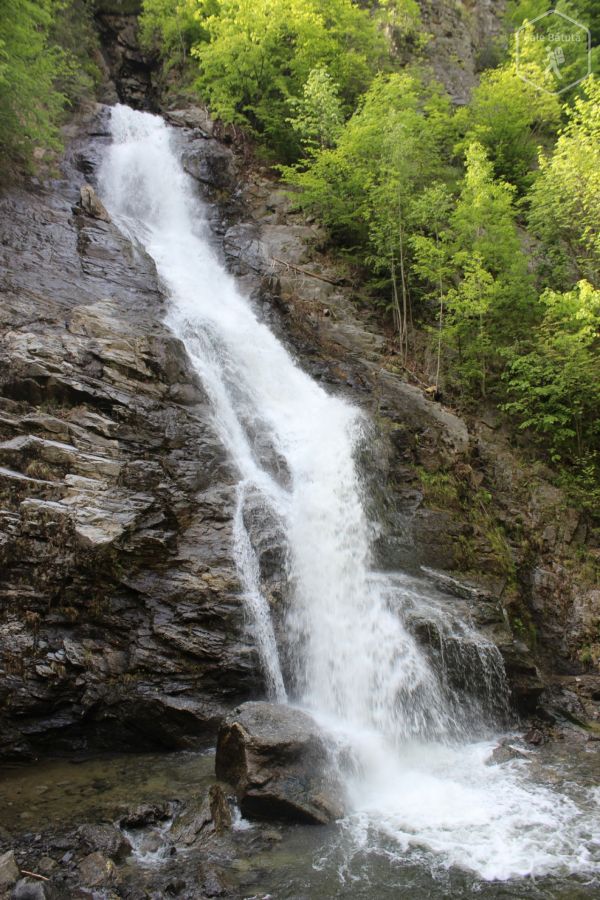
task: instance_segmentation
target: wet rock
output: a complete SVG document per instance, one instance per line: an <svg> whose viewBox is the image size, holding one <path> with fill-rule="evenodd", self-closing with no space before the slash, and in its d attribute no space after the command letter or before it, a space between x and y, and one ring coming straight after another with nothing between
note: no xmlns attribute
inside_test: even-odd
<svg viewBox="0 0 600 900"><path fill-rule="evenodd" d="M573 725L579 728L585 728L587 724L586 708L583 697L573 689L575 686L568 679L563 682L554 682L545 687L538 706L538 713L541 719L560 725Z"/></svg>
<svg viewBox="0 0 600 900"><path fill-rule="evenodd" d="M11 900L46 900L49 896L49 892L46 887L45 883L29 878L24 878L17 883L11 895Z"/></svg>
<svg viewBox="0 0 600 900"><path fill-rule="evenodd" d="M103 825L85 824L78 829L77 834L80 843L90 851L102 853L106 857L120 862L127 857L131 851L131 845L119 829L111 825Z"/></svg>
<svg viewBox="0 0 600 900"><path fill-rule="evenodd" d="M86 123L66 155L64 178L42 193L6 192L0 199L0 568L2 702L0 706L0 755L14 757L69 750L178 749L213 741L222 716L234 705L261 692L262 678L257 655L245 627L243 595L231 553L236 478L213 426L211 408L182 345L163 324L164 302L152 260L126 240L110 221L72 213L80 199L77 161L85 157L90 185L103 138L89 139L86 132L100 133L106 126L101 116Z"/></svg>
<svg viewBox="0 0 600 900"><path fill-rule="evenodd" d="M130 828L141 828L156 824L172 817L175 811L175 804L168 802L157 804L141 804L121 818L119 823L121 827Z"/></svg>
<svg viewBox="0 0 600 900"><path fill-rule="evenodd" d="M230 886L223 870L214 866L202 865L198 873L198 880L201 885L203 895L210 898L215 897L222 897L228 895Z"/></svg>
<svg viewBox="0 0 600 900"><path fill-rule="evenodd" d="M216 761L217 776L233 785L240 803L242 814L250 818L298 821L314 824L325 824L341 816L343 811L341 786L331 771L329 755L323 735L312 718L300 710L263 702L249 702L241 706L226 718L219 732Z"/></svg>
<svg viewBox="0 0 600 900"><path fill-rule="evenodd" d="M48 876L55 870L58 864L54 859L48 856L43 856L39 861L36 866L36 871L43 875Z"/></svg>
<svg viewBox="0 0 600 900"><path fill-rule="evenodd" d="M79 876L83 884L90 887L96 887L107 884L114 880L116 872L115 866L113 862L101 853L97 851L90 854L83 859L79 865Z"/></svg>
<svg viewBox="0 0 600 900"><path fill-rule="evenodd" d="M98 197L93 187L88 184L84 184L80 189L80 198L82 209L92 217L107 222L111 220L104 206Z"/></svg>
<svg viewBox="0 0 600 900"><path fill-rule="evenodd" d="M545 739L543 733L539 729L533 728L527 732L524 736L524 740L529 744L535 746L539 746L544 743Z"/></svg>
<svg viewBox="0 0 600 900"><path fill-rule="evenodd" d="M220 834L228 830L232 827L232 813L228 795L223 786L219 784L215 784L210 786L209 793L209 804L212 820L216 833Z"/></svg>
<svg viewBox="0 0 600 900"><path fill-rule="evenodd" d="M232 806L235 800L233 793L228 786L217 783L211 786L206 796L189 801L174 821L171 831L171 837L174 843L189 846L212 838L213 834L220 837L232 828Z"/></svg>
<svg viewBox="0 0 600 900"><path fill-rule="evenodd" d="M511 688L513 703L518 712L524 715L531 715L536 711L539 700L544 690L544 685L529 648L523 642L517 641L506 643L502 642L499 648L503 658L507 675Z"/></svg>
<svg viewBox="0 0 600 900"><path fill-rule="evenodd" d="M216 189L232 188L235 180L235 170L233 152L215 139L200 139L186 141L182 157L183 166L186 172L203 184Z"/></svg>
<svg viewBox="0 0 600 900"><path fill-rule="evenodd" d="M0 892L8 890L20 877L20 871L16 863L14 851L10 850L0 856Z"/></svg>
<svg viewBox="0 0 600 900"><path fill-rule="evenodd" d="M487 762L486 760L487 765L498 765L518 759L527 759L527 755L512 745L506 740L500 743L493 751Z"/></svg>

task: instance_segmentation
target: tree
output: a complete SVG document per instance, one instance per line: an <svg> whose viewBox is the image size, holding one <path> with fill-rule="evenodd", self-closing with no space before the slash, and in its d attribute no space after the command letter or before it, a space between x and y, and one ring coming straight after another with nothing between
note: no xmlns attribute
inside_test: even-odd
<svg viewBox="0 0 600 900"><path fill-rule="evenodd" d="M524 348L518 347L508 353L509 365L505 378L509 400L503 408L519 419L521 429L531 430L542 445L548 448L554 462L584 463L593 457L598 466L598 442L600 435L600 292L586 281L581 281L573 290L563 293L546 290L540 298L543 314L541 324Z"/></svg>
<svg viewBox="0 0 600 900"><path fill-rule="evenodd" d="M38 146L57 150L60 145L58 124L67 99L64 93L54 88L56 80L69 71L70 65L65 53L58 47L51 44L49 37L54 15L62 4L57 0L0 0L0 157L14 164L31 166L34 148Z"/></svg>
<svg viewBox="0 0 600 900"><path fill-rule="evenodd" d="M424 85L413 72L376 77L355 113L341 131L336 147L319 153L309 164L286 170L288 180L302 188L298 204L316 214L325 222L336 242L355 247L359 259L371 269L378 292L389 299L385 302L393 315L402 351L406 355L410 302L410 242L412 205L417 195L446 170L450 143L450 117L449 102L436 84Z"/></svg>
<svg viewBox="0 0 600 900"><path fill-rule="evenodd" d="M427 88L414 78L402 84L402 79L388 82L394 91L384 90L370 110L380 117L382 136L380 171L368 191L371 253L368 258L375 272L389 274L394 314L402 356L406 359L408 352L408 333L412 307L410 284L410 235L413 225L413 206L415 199L434 177L441 175L444 170L442 148L447 138L447 127L450 121L449 109L443 96L432 86Z"/></svg>
<svg viewBox="0 0 600 900"><path fill-rule="evenodd" d="M549 76L545 75L541 60L535 57L541 51L534 42L525 42L520 53L519 72L526 68L531 84L518 76L514 48L506 65L482 74L479 85L474 89L470 105L459 111L456 119L466 135L458 147L464 149L475 140L485 147L493 165L496 176L516 186L522 194L529 187L533 178L532 170L536 161L539 143L554 137L560 121L561 109L557 96L536 89L533 84L544 84Z"/></svg>
<svg viewBox="0 0 600 900"><path fill-rule="evenodd" d="M185 64L192 46L196 46L201 42L208 39L208 33L203 24L203 19L217 12L218 8L217 0L204 3L201 11L197 0L144 0L140 23L140 34L143 45L147 47L159 45L161 54L167 61L167 66L179 63Z"/></svg>
<svg viewBox="0 0 600 900"><path fill-rule="evenodd" d="M582 96L577 98L568 113L568 120L551 155L540 154L540 171L530 195L531 205L529 220L532 230L543 242L548 258L554 286L566 288L577 278L586 278L600 288L600 82L590 77L584 84Z"/></svg>
<svg viewBox="0 0 600 900"><path fill-rule="evenodd" d="M413 255L412 270L423 283L430 286L430 290L424 292L424 296L435 300L438 307L435 388L437 393L440 382L442 349L445 324L445 307L446 295L454 269L452 265L450 235L448 226L453 200L451 192L443 182L436 182L422 193L414 202L411 209L413 226L420 231L410 238Z"/></svg>
<svg viewBox="0 0 600 900"><path fill-rule="evenodd" d="M475 142L467 148L465 173L454 208L449 213L450 195L442 186L429 189L414 205L414 214L421 232L412 241L415 256L414 271L429 284L431 294L437 292L441 310L446 309L445 324L439 336L452 355L454 379L470 395L487 395L491 386L496 390L502 361L500 350L515 341L535 318L533 291L515 222L513 206L514 187L494 178L492 166L482 145Z"/></svg>
<svg viewBox="0 0 600 900"><path fill-rule="evenodd" d="M460 262L462 270L458 286L449 289L446 300L449 313L445 339L457 350L457 371L463 386L466 385L471 393L485 397L487 393L489 371L494 348L492 315L497 298L496 282L484 265L479 253L469 254L454 257L454 262Z"/></svg>
<svg viewBox="0 0 600 900"><path fill-rule="evenodd" d="M215 114L227 122L242 124L255 132L276 157L289 160L296 157L300 148L288 123L290 98L300 98L312 70L323 66L339 88L339 95L344 111L349 114L388 52L385 37L368 11L347 0L221 0L217 12L202 19L210 40L194 47L192 52L200 64L199 86L208 99ZM200 0L197 15L204 16L206 3Z"/></svg>
<svg viewBox="0 0 600 900"><path fill-rule="evenodd" d="M338 86L334 83L326 69L321 65L310 71L301 99L290 98L289 103L291 110L296 114L287 120L300 139L303 150L309 155L323 149L333 147L341 131L343 123L343 115Z"/></svg>

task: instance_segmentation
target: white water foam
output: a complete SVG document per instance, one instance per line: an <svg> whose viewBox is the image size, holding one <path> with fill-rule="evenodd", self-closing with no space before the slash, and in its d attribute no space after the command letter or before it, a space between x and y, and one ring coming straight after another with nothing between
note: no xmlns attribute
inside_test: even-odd
<svg viewBox="0 0 600 900"><path fill-rule="evenodd" d="M100 179L102 197L115 222L151 254L171 300L167 323L185 344L212 404L215 426L239 473L234 552L270 695L281 702L286 696L269 605L261 589L258 560L242 514L251 493L284 524L289 563L290 611L285 625L292 654L296 699L314 713L351 750L356 764L347 784L354 811L344 823L358 844L393 839L400 859L408 846L425 848L441 866L460 866L488 880L597 868L599 820L588 818L573 801L529 780L525 764L485 765L492 745L466 739L468 725L480 719L478 709L471 714L458 690L447 684L403 622L402 584L371 570L371 528L365 513L356 456L367 426L356 408L324 391L301 370L253 310L211 248L203 208L195 196L195 187L180 164L172 132L159 117L118 106L112 112L113 144L106 156ZM286 467L285 485L257 447L256 435ZM477 656L493 681L495 650L481 638ZM412 585L411 605L419 604L419 590ZM491 686L502 693L501 678Z"/></svg>

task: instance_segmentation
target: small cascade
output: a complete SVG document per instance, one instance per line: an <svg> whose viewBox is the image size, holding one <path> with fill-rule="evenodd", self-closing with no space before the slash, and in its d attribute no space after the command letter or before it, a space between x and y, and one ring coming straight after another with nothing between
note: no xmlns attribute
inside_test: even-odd
<svg viewBox="0 0 600 900"><path fill-rule="evenodd" d="M259 563L256 552L252 545L244 520L244 507L248 486L246 482L242 481L238 484L234 524L234 552L238 570L244 587L244 599L251 623L252 630L258 650L266 683L267 695L270 699L282 703L286 702L287 696L279 661L279 656L268 603L261 589Z"/></svg>

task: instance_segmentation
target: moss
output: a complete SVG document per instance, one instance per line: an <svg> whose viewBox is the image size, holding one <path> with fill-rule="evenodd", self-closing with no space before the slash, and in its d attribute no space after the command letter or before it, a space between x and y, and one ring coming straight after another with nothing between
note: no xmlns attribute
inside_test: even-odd
<svg viewBox="0 0 600 900"><path fill-rule="evenodd" d="M455 472L441 470L432 473L420 467L417 471L426 505L432 508L452 511L468 528L459 537L457 543L457 563L460 568L475 574L497 574L507 579L507 589L516 586L516 570L507 535L502 525L494 518L492 493L483 487L473 489L463 477L459 478ZM483 571L483 557L485 557L485 571Z"/></svg>
<svg viewBox="0 0 600 900"><path fill-rule="evenodd" d="M449 507L460 507L458 482L453 474L446 472L437 472L431 473L420 467L418 474L426 503L433 508L446 509Z"/></svg>
<svg viewBox="0 0 600 900"><path fill-rule="evenodd" d="M537 628L531 617L529 611L521 605L519 608L519 616L514 613L509 616L510 627L517 638L527 644L531 649L535 651L538 641L538 633Z"/></svg>

